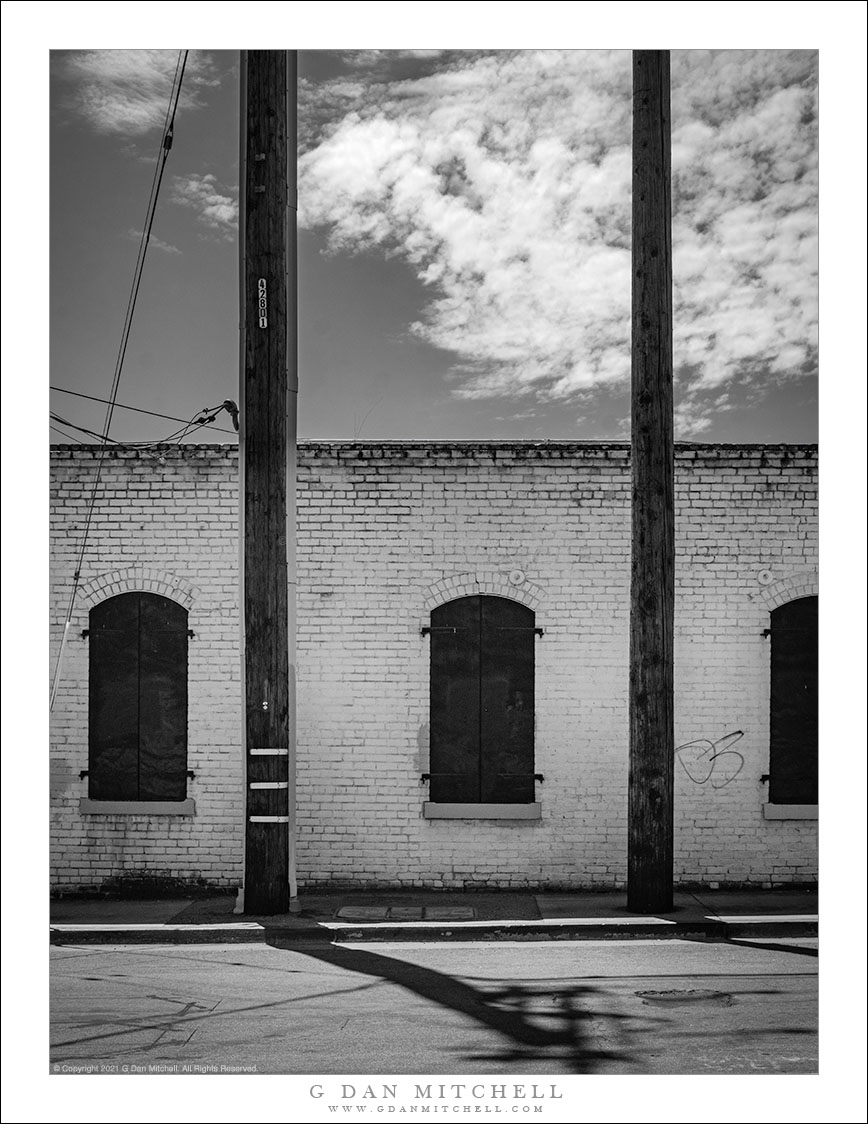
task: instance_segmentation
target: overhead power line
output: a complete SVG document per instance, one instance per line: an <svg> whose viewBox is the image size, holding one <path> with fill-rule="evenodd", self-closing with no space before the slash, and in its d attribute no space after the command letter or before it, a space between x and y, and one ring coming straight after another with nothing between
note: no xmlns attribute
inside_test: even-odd
<svg viewBox="0 0 868 1124"><path fill-rule="evenodd" d="M163 127L160 149L158 154L140 243L114 371L102 435L102 444L78 554L62 637L54 669L50 700L50 710L54 706L60 679L60 672L70 627L97 495L116 400L146 255L155 215L156 207L165 167L174 138L174 124L189 50L179 51Z"/></svg>
<svg viewBox="0 0 868 1124"><path fill-rule="evenodd" d="M115 409L120 409L137 412L166 420L184 422L188 419L130 406L114 402ZM49 389L53 391L82 398L101 403L109 403L108 399L89 395L51 385ZM218 426L209 424L205 427L220 432L232 434L236 431Z"/></svg>
<svg viewBox="0 0 868 1124"><path fill-rule="evenodd" d="M53 412L49 412L52 420L103 442L111 442L113 446L128 448L145 449L168 444L177 444L186 437L209 425L223 409L231 413L238 410L234 403L228 400L218 406L201 409L192 419L186 420L181 428L162 438L144 441L123 441L97 433L89 428L81 426Z"/></svg>
<svg viewBox="0 0 868 1124"><path fill-rule="evenodd" d="M156 206L165 167L174 137L174 124L187 58L189 51L179 52L171 93L164 123L162 144L155 168L143 231L141 236L131 289L121 337L104 428L104 433L108 434L111 422L137 300L144 264L156 211Z"/></svg>
<svg viewBox="0 0 868 1124"><path fill-rule="evenodd" d="M50 424L49 429L59 434L68 440L69 440L78 444L83 444L82 440L75 435L67 433L55 426L51 425Z"/></svg>

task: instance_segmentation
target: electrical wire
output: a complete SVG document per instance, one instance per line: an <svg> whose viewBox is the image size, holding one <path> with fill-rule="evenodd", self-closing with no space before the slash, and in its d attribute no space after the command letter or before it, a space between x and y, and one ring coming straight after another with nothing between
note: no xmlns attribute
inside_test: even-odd
<svg viewBox="0 0 868 1124"><path fill-rule="evenodd" d="M184 418L164 414L144 409L121 404L116 402L114 408L137 412L171 421L185 422ZM54 386L48 388L53 391L82 398L101 403L108 403L109 400ZM223 433L234 433L235 431L222 427L209 424L207 427Z"/></svg>
<svg viewBox="0 0 868 1124"><path fill-rule="evenodd" d="M51 419L63 425L100 440L110 442L114 445L126 448L147 449L160 445L179 444L181 440L202 428L207 427L223 409L228 409L228 405L224 403L219 406L202 409L179 429L165 437L148 441L123 441L99 434L92 430L74 423L54 412L50 412Z"/></svg>
<svg viewBox="0 0 868 1124"><path fill-rule="evenodd" d="M175 67L167 110L163 125L162 137L153 179L126 312L124 320L107 409L95 477L75 569L60 646L55 664L50 699L50 710L53 710L59 684L62 663L72 618L98 490L116 400L145 260L164 171L174 136L174 124L189 50L180 51Z"/></svg>
<svg viewBox="0 0 868 1124"><path fill-rule="evenodd" d="M164 123L161 147L154 173L143 230L134 271L134 275L121 337L104 428L105 434L109 432L116 397L126 353L132 321L135 310L144 264L156 211L156 205L168 156L174 137L174 124L186 62L189 51L180 52L176 65L169 102Z"/></svg>
<svg viewBox="0 0 868 1124"><path fill-rule="evenodd" d="M49 429L59 434L63 437L78 444L84 444L79 437L72 434L67 433L55 426L50 425Z"/></svg>
<svg viewBox="0 0 868 1124"><path fill-rule="evenodd" d="M106 437L91 430L77 425L55 413L51 412L49 416L54 421L79 431L90 437L94 437L102 441L108 441L114 444L118 444L114 438Z"/></svg>

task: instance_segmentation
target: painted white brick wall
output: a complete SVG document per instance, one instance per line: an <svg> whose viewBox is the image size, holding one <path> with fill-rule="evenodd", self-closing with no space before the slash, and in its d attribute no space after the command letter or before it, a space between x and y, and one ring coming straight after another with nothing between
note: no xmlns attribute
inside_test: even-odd
<svg viewBox="0 0 868 1124"><path fill-rule="evenodd" d="M232 531L237 520L237 457L234 448L219 446L192 446L183 450L113 451L105 456L92 522L51 725L52 755L51 778L52 878L57 889L97 885L110 878L144 872L186 880L199 879L222 886L239 883L244 824L237 794L242 790L241 736L237 542ZM81 815L80 799L87 796L88 739L87 730L88 641L80 635L88 626L89 608L99 597L141 588L172 595L179 587L189 591L188 626L195 634L189 643L188 768L196 774L188 783L188 795L195 800L196 816ZM63 628L82 533L96 473L96 457L92 449L60 447L53 451L52 528L52 668ZM106 574L117 578L91 598L86 593Z"/></svg>
<svg viewBox="0 0 868 1124"><path fill-rule="evenodd" d="M625 880L630 497L628 451L623 445L538 444L364 444L308 442L299 454L298 862L301 885L486 886L621 886ZM780 601L816 590L816 450L812 447L683 446L677 456L676 743L718 738L740 729L741 771L722 787L740 758L721 757L705 784L676 765L676 878L684 883L807 882L816 878L816 822L763 819L768 763L768 613ZM58 886L94 884L125 871L154 869L225 884L239 881L242 829L235 451L225 447L189 446L154 454L111 453L81 580L140 564L175 575L194 590L190 610L190 762L196 818L81 817L79 771L87 767L87 643L77 638L87 625L87 607L78 606L53 723L53 820ZM442 821L422 819L428 767L428 639L420 635L434 603L477 590L517 596L533 607L545 635L536 642L536 771L543 773L540 821ZM92 450L56 451L55 614L62 621L94 464ZM699 780L709 771L686 750L680 757ZM519 586L507 580L518 569L526 576Z"/></svg>

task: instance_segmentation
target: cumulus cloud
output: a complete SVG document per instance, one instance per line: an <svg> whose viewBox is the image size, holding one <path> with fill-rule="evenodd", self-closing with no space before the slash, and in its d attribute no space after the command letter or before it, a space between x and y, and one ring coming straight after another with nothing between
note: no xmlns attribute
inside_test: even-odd
<svg viewBox="0 0 868 1124"><path fill-rule="evenodd" d="M522 51L445 55L420 77L387 80L380 62L366 77L361 56L351 77L305 87L301 101L300 222L326 231L332 251L377 251L407 260L431 295L424 318L411 327L416 335L455 354L453 393L468 399L509 395L554 403L627 381L630 361L630 142L631 72L629 52ZM816 58L812 52L674 52L672 61L675 341L682 428L702 433L716 410L715 400L732 384L799 377L814 369L816 333Z"/></svg>
<svg viewBox="0 0 868 1124"><path fill-rule="evenodd" d="M182 252L179 248L160 239L152 233L149 238L149 247L154 248L169 254L179 254ZM141 240L143 232L130 227L127 233L127 237L137 242Z"/></svg>
<svg viewBox="0 0 868 1124"><path fill-rule="evenodd" d="M412 330L428 341L459 355L455 393L467 397L532 393L553 398L623 377L630 316L619 291L629 291L629 57L571 52L520 52L459 62L424 78L369 89L322 142L303 155L300 164L301 222L327 227L333 249L379 248L406 256L433 295L426 315ZM590 99L594 108L581 112L581 103Z"/></svg>
<svg viewBox="0 0 868 1124"><path fill-rule="evenodd" d="M179 53L171 50L91 50L73 52L63 56L59 70L69 89L64 105L100 133L136 138L163 127ZM190 51L186 65L181 105L184 111L201 107L202 88L217 84L210 59L206 53Z"/></svg>
<svg viewBox="0 0 868 1124"><path fill-rule="evenodd" d="M441 57L445 52L440 49L416 49L394 50L370 49L354 51L339 51L335 53L345 65L359 69L364 69L380 65L388 66L396 60L409 59L435 59Z"/></svg>
<svg viewBox="0 0 868 1124"><path fill-rule="evenodd" d="M815 370L817 329L817 181L815 56L801 52L685 52L677 61L678 84L673 89L673 145L675 336L677 357L694 371L684 392L696 401L706 392L744 382L777 381L801 376ZM705 408L715 413L724 407L712 400Z"/></svg>
<svg viewBox="0 0 868 1124"><path fill-rule="evenodd" d="M196 211L199 221L211 231L226 239L234 238L238 222L238 205L237 198L230 194L225 194L226 189L219 188L215 176L211 174L202 175L192 174L185 177L178 176L173 179L171 201L179 205L191 208Z"/></svg>
<svg viewBox="0 0 868 1124"><path fill-rule="evenodd" d="M674 429L677 436L683 439L697 437L706 432L712 427L712 409L708 406L692 400L685 400L676 404L673 417Z"/></svg>

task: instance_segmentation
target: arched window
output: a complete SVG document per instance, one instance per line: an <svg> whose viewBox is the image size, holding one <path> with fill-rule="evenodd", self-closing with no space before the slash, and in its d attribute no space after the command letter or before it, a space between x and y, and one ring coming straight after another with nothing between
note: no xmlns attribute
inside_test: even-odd
<svg viewBox="0 0 868 1124"><path fill-rule="evenodd" d="M534 802L534 612L527 607L509 599L479 595L460 598L437 607L431 614L430 717L430 799L432 803L477 804L528 804Z"/></svg>
<svg viewBox="0 0 868 1124"><path fill-rule="evenodd" d="M769 799L771 804L816 805L818 800L818 598L814 596L797 599L781 605L771 613L771 685Z"/></svg>
<svg viewBox="0 0 868 1124"><path fill-rule="evenodd" d="M115 801L180 801L186 798L187 754L187 611L164 596L134 591L105 600L90 611L89 734L89 795L92 800Z"/></svg>

